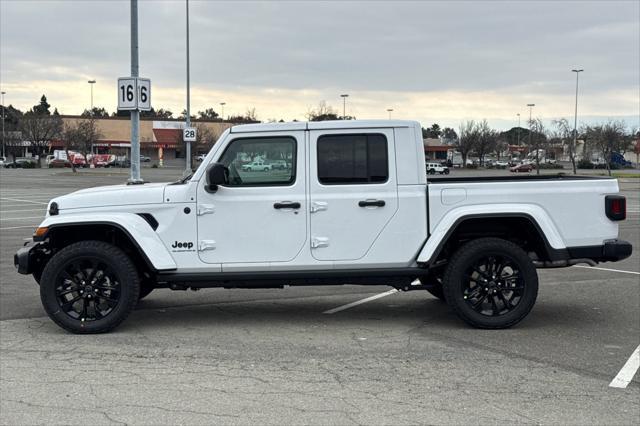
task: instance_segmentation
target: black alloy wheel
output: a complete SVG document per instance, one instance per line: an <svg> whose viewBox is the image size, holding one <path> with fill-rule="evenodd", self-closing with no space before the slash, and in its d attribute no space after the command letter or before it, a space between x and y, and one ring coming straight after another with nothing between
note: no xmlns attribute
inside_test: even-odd
<svg viewBox="0 0 640 426"><path fill-rule="evenodd" d="M140 286L138 272L129 257L117 247L101 241L82 241L68 246L56 253L49 261L43 271L40 288L42 302L47 313L53 321L63 328L74 333L100 333L108 331L120 324L128 315L138 301Z"/></svg>
<svg viewBox="0 0 640 426"><path fill-rule="evenodd" d="M479 328L507 328L521 321L531 310L537 297L538 281L536 269L526 252L514 243L496 238L481 238L467 243L455 253L446 269L443 286L445 298L456 314L469 324Z"/></svg>

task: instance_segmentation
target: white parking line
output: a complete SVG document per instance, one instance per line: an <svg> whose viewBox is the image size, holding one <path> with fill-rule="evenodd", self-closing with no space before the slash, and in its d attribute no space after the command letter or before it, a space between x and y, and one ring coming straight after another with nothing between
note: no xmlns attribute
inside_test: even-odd
<svg viewBox="0 0 640 426"><path fill-rule="evenodd" d="M640 272L630 271L621 270L605 268L587 266L575 265L572 267L578 268L593 269L605 271L623 273L636 275L640 275Z"/></svg>
<svg viewBox="0 0 640 426"><path fill-rule="evenodd" d="M23 217L5 218L0 218L0 221L13 221L18 220L37 219L44 219L44 216L38 216L34 217Z"/></svg>
<svg viewBox="0 0 640 426"><path fill-rule="evenodd" d="M622 368L617 375L611 382L608 387L621 388L626 388L633 378L640 366L640 344L635 350Z"/></svg>
<svg viewBox="0 0 640 426"><path fill-rule="evenodd" d="M43 211L43 208L40 208L36 209L25 209L7 210L0 210L0 214L6 213L23 212L42 211Z"/></svg>
<svg viewBox="0 0 640 426"><path fill-rule="evenodd" d="M367 298L344 305L323 312L323 314L331 314L348 309L355 306L387 296L398 292L398 289L393 289L386 292L381 293Z"/></svg>
<svg viewBox="0 0 640 426"><path fill-rule="evenodd" d="M37 224L35 225L18 226L12 227L4 227L0 228L0 230L8 230L17 229L28 228L35 229L37 226Z"/></svg>
<svg viewBox="0 0 640 426"><path fill-rule="evenodd" d="M12 198L8 198L2 197L0 200L5 200L18 202L27 203L39 204L43 204L45 205L49 203L45 202L41 202L28 200Z"/></svg>

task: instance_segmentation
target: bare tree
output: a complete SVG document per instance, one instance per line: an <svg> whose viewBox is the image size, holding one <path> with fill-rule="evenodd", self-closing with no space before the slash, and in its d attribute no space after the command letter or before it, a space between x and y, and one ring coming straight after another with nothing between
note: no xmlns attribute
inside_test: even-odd
<svg viewBox="0 0 640 426"><path fill-rule="evenodd" d="M542 150L545 150L545 157L546 155L546 151L545 149L547 140L546 133L546 129L541 119L537 118L531 120L530 124L531 132L531 148L533 148L535 152L536 168L536 172L539 176L540 172L540 154Z"/></svg>
<svg viewBox="0 0 640 426"><path fill-rule="evenodd" d="M339 118L336 112L332 107L327 105L326 101L321 101L316 109L309 109L306 116L309 121L319 121L334 120L338 120Z"/></svg>
<svg viewBox="0 0 640 426"><path fill-rule="evenodd" d="M73 172L76 173L77 171L74 163L71 158L69 151L73 150L77 150L80 143L81 136L78 127L78 122L73 123L65 124L61 135L64 149L67 159L70 163Z"/></svg>
<svg viewBox="0 0 640 426"><path fill-rule="evenodd" d="M560 140L562 144L567 146L568 148L570 160L572 164L573 172L575 174L577 174L576 163L576 148L574 139L573 134L573 130L570 126L568 119L562 118L552 122L555 128L554 136Z"/></svg>
<svg viewBox="0 0 640 426"><path fill-rule="evenodd" d="M80 152L81 152L86 162L87 156L92 151L93 147L98 141L102 136L102 135L97 126L97 121L93 118L83 120L78 123L79 139L79 143L78 148Z"/></svg>
<svg viewBox="0 0 640 426"><path fill-rule="evenodd" d="M592 140L605 162L608 175L611 176L611 153L616 152L625 151L629 142L625 134L625 124L621 121L609 121L603 124L594 126L588 126L586 131L588 139Z"/></svg>
<svg viewBox="0 0 640 426"><path fill-rule="evenodd" d="M472 120L461 123L459 130L459 137L454 143L454 145L461 154L464 168L467 164L467 158L470 152L474 150L477 144L479 137L476 124L473 120Z"/></svg>
<svg viewBox="0 0 640 426"><path fill-rule="evenodd" d="M42 167L41 160L45 151L49 146L51 140L59 137L62 130L63 124L61 117L56 114L51 115L47 113L45 114L33 108L24 114L20 121L20 129L24 139L30 142L32 152L38 156L38 167Z"/></svg>
<svg viewBox="0 0 640 426"><path fill-rule="evenodd" d="M497 146L497 141L498 133L494 130L489 127L487 120L483 120L483 121L476 124L475 131L477 135L477 141L475 145L475 150L478 155L480 162L480 166L484 165L484 158L486 154L495 150Z"/></svg>

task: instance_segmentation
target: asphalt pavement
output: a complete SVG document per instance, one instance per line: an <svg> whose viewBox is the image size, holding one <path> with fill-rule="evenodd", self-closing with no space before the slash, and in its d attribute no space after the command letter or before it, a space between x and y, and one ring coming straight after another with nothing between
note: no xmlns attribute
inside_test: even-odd
<svg viewBox="0 0 640 426"><path fill-rule="evenodd" d="M620 236L635 245L632 257L621 262L599 264L598 269L583 267L540 270L540 294L535 308L521 324L509 330L490 331L471 329L453 315L449 308L424 291L392 292L385 286L328 286L257 290L208 289L195 292L156 291L140 303L137 310L114 333L80 337L66 333L45 317L34 280L15 273L12 256L41 220L48 199L81 188L125 182L126 170L86 170L75 175L66 170L39 170L0 170L0 424L256 424L516 424L636 424L640 419L640 378L638 373L624 389L609 386L640 344L640 179L620 178L622 193L628 198L628 219L620 226ZM145 169L142 176L151 181L169 181L179 178L180 169ZM373 300L340 310L335 309L368 298ZM453 176L472 172L453 170ZM473 173L509 173L503 171Z"/></svg>

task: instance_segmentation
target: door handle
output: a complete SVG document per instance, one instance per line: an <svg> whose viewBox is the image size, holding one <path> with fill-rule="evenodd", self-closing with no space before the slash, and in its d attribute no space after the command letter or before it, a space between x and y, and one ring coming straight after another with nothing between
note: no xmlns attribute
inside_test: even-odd
<svg viewBox="0 0 640 426"><path fill-rule="evenodd" d="M358 204L361 207L381 207L385 206L385 201L383 200L362 200L364 201L359 201Z"/></svg>
<svg viewBox="0 0 640 426"><path fill-rule="evenodd" d="M302 205L298 202L277 202L273 205L275 209L299 209Z"/></svg>

